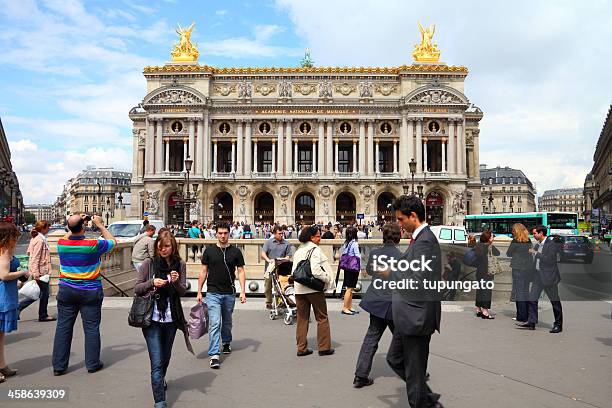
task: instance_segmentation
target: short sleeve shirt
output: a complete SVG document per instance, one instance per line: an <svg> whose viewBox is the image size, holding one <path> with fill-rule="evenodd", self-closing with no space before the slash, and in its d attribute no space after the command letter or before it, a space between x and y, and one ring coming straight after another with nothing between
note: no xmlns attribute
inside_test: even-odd
<svg viewBox="0 0 612 408"><path fill-rule="evenodd" d="M211 245L206 248L202 256L202 264L208 266L207 288L207 292L222 294L231 294L236 292L234 283L236 278L236 268L244 266L244 258L242 253L236 246L232 245L225 248L221 248L216 245Z"/></svg>

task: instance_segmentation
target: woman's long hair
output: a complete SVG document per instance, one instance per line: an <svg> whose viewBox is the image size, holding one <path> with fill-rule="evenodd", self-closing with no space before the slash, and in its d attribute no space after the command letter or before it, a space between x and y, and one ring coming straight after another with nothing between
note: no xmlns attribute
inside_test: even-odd
<svg viewBox="0 0 612 408"><path fill-rule="evenodd" d="M159 253L159 245L162 243L170 243L172 247L171 259L174 261L181 261L178 244L174 236L170 231L166 229L167 230L160 231L154 244L155 252L155 256L161 256Z"/></svg>
<svg viewBox="0 0 612 408"><path fill-rule="evenodd" d="M515 223L512 227L512 234L515 240L520 243L529 243L530 241L529 234L527 228L521 223Z"/></svg>
<svg viewBox="0 0 612 408"><path fill-rule="evenodd" d="M0 222L0 253L13 250L20 235L19 231L15 224L7 222Z"/></svg>
<svg viewBox="0 0 612 408"><path fill-rule="evenodd" d="M33 238L39 235L41 232L50 227L50 223L48 221L44 220L38 220L35 224L30 232L30 233L32 237Z"/></svg>
<svg viewBox="0 0 612 408"><path fill-rule="evenodd" d="M345 246L348 246L349 243L354 240L357 241L357 229L354 227L348 227L347 229L346 227L345 242Z"/></svg>

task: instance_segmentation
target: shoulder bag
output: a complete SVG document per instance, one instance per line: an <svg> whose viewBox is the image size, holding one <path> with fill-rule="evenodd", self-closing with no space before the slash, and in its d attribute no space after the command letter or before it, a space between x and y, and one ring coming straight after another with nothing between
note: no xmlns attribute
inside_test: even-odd
<svg viewBox="0 0 612 408"><path fill-rule="evenodd" d="M340 269L354 271L360 272L360 258L355 255L350 255L350 249L352 242L350 242L346 249L346 253L341 255L339 265Z"/></svg>
<svg viewBox="0 0 612 408"><path fill-rule="evenodd" d="M146 328L150 326L152 320L152 316L155 298L155 287L153 290L142 296L135 295L133 301L128 317L128 324L133 327L142 328ZM152 269L153 269L152 261L149 265L149 279L152 279L153 275Z"/></svg>
<svg viewBox="0 0 612 408"><path fill-rule="evenodd" d="M309 288L320 292L324 291L325 284L322 280L317 278L312 275L311 263L310 260L312 253L316 248L314 248L309 251L307 258L299 262L297 266L292 275L295 282L297 282Z"/></svg>

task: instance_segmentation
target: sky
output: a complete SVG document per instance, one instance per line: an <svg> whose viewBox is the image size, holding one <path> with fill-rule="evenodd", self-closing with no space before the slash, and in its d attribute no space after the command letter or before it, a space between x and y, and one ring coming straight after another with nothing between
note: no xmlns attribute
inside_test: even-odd
<svg viewBox="0 0 612 408"><path fill-rule="evenodd" d="M128 111L146 95L146 83L141 70L148 65L162 65L171 59L169 53L176 39L175 26L197 23L191 39L199 45L200 63L215 66L298 66L305 47L310 47L316 66L397 66L411 63L414 44L421 41L417 23L437 25L434 40L441 51L441 60L450 65L463 65L469 69L464 94L485 113L480 125L480 162L490 167L507 166L523 170L542 195L545 189L582 186L587 172L592 168L594 149L612 99L612 46L612 0L572 1L411 1L279 0L271 1L91 0L0 0L0 116L10 145L13 167L18 177L25 204L52 203L61 192L64 182L88 165L132 171L132 134Z"/></svg>

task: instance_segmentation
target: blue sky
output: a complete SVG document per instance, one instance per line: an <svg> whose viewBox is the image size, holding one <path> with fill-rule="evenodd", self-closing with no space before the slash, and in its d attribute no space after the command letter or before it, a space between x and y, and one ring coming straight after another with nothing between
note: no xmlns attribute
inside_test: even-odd
<svg viewBox="0 0 612 408"><path fill-rule="evenodd" d="M561 1L469 2L303 0L250 1L156 1L0 0L0 112L26 203L52 202L61 191L62 184L87 164L131 170L131 125L127 113L146 93L142 67L168 62L177 22L186 25L197 22L192 38L200 48L200 62L215 66L297 66L305 47L311 47L316 66L395 66L411 62L411 49L419 39L417 21L436 24L435 40L445 62L470 68L465 95L486 113L481 125L481 163L522 168L541 192L548 188L580 186L592 164L593 151L612 97L609 68L612 64L612 26L607 19L612 13L611 1L599 0L588 2Z"/></svg>

